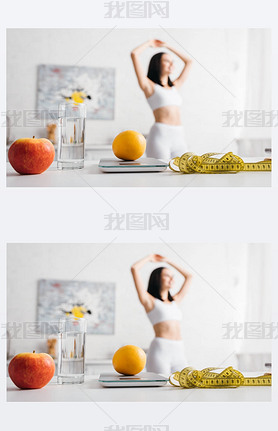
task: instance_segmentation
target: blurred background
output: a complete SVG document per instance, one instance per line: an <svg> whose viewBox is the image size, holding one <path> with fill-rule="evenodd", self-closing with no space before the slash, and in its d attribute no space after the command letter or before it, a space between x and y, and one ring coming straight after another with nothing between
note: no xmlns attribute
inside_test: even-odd
<svg viewBox="0 0 278 431"><path fill-rule="evenodd" d="M271 110L271 31L266 29L77 29L8 29L7 34L7 143L8 147L15 139L25 136L48 137L56 143L55 112L51 119L44 115L47 110L57 111L58 102L71 98L82 99L87 105L88 119L86 127L86 159L90 160L112 155L111 144L115 136L123 130L133 129L147 135L153 122L153 115L137 83L130 56L131 50L148 39L160 39L192 56L194 63L188 79L181 90L183 99L182 118L189 150L195 153L233 151L242 156L269 156L271 147L271 132L269 114ZM146 73L151 56L162 50L149 48L141 56ZM183 63L174 55L176 69L173 79L178 75Z"/></svg>
<svg viewBox="0 0 278 431"><path fill-rule="evenodd" d="M149 254L156 253L166 256L192 273L194 277L189 291L180 306L183 314L182 331L189 365L198 368L233 365L243 371L267 371L265 364L271 362L271 283L272 261L270 245L237 243L231 244L110 244L8 244L7 257L7 311L8 327L7 358L24 351L48 352L57 357L57 334L45 332L43 322L55 320L69 312L83 313L88 322L88 331L86 345L86 361L87 373L95 374L112 370L111 361L114 352L123 345L132 344L142 347L146 352L154 335L153 329L137 296L130 270L132 263ZM149 263L142 268L142 275L146 288L151 271L162 264ZM183 277L173 269L175 282L174 291L180 288Z"/></svg>

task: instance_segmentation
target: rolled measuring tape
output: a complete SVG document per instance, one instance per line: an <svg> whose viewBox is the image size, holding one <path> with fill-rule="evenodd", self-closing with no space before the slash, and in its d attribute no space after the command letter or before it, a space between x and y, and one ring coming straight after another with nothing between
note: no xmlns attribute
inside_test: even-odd
<svg viewBox="0 0 278 431"><path fill-rule="evenodd" d="M206 153L200 156L195 155L194 153L188 152L179 157L175 157L169 162L169 166L172 171L185 173L189 174L198 173L212 174L219 173L236 173L242 171L250 171L248 172L257 171L271 171L272 163L271 159L266 159L262 161L251 163L246 163L238 156L230 152L225 154L219 153Z"/></svg>
<svg viewBox="0 0 278 431"><path fill-rule="evenodd" d="M242 373L230 366L217 373L214 371L220 369L212 367L206 368L200 371L190 367L186 367L180 372L173 373L169 378L169 382L174 386L185 388L234 388L242 386L271 386L272 381L272 377L270 373L267 373L261 376L255 377L244 377Z"/></svg>

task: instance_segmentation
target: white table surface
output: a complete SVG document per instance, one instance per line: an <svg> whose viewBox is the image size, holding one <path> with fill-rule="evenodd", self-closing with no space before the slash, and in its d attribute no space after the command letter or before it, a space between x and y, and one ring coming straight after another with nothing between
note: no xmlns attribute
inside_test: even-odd
<svg viewBox="0 0 278 431"><path fill-rule="evenodd" d="M41 174L37 175L20 175L14 171L10 164L7 162L7 186L10 187L271 187L271 172L241 172L234 174L185 174L173 172L168 168L165 172L139 173L104 173L99 170L98 165L98 161L87 161L83 170L68 170L58 171L56 167L56 162L53 163L48 170ZM245 161L256 161L250 158Z"/></svg>
<svg viewBox="0 0 278 431"><path fill-rule="evenodd" d="M162 387L120 388L105 388L100 385L98 381L98 376L86 376L84 384L60 385L56 384L56 376L45 388L34 390L21 390L16 387L8 377L7 382L7 401L12 402L91 402L111 402L115 401L120 402L202 402L229 402L233 401L238 402L253 402L271 402L271 387L246 387L219 389L184 389L175 387L169 384Z"/></svg>

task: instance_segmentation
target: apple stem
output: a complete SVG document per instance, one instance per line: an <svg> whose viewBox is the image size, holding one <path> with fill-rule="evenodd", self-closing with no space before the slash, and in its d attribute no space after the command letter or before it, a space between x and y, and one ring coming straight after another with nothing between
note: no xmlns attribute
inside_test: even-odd
<svg viewBox="0 0 278 431"><path fill-rule="evenodd" d="M35 353L35 350L33 350L33 353Z"/></svg>

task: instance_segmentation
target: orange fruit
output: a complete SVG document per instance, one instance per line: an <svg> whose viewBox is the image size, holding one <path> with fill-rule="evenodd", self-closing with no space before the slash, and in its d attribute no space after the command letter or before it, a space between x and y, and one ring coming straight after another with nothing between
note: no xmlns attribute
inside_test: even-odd
<svg viewBox="0 0 278 431"><path fill-rule="evenodd" d="M116 157L120 159L127 160L135 160L139 158L144 154L146 147L146 140L144 136L140 133L130 130L122 132L116 136L112 144L112 149Z"/></svg>
<svg viewBox="0 0 278 431"><path fill-rule="evenodd" d="M113 366L116 371L121 374L129 375L133 375L137 374L141 372L145 366L146 362L146 355L143 349L139 347L132 345L127 345L118 349L115 353L112 360Z"/></svg>

